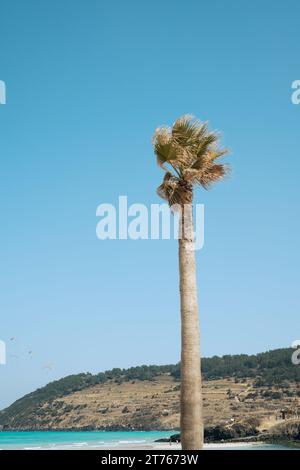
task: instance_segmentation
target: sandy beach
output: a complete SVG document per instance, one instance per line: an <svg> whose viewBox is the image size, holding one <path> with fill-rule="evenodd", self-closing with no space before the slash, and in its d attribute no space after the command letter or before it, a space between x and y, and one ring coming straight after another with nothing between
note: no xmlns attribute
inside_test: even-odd
<svg viewBox="0 0 300 470"><path fill-rule="evenodd" d="M172 452L182 450L180 444L173 443L170 445L167 443L148 443L146 444L122 444L115 446L94 446L92 450L147 450L154 451L159 450L168 451ZM213 443L204 445L204 450L234 450L250 448L261 448L262 446L267 447L264 443L257 442L253 443L238 442L236 443ZM91 448L88 449L91 450Z"/></svg>

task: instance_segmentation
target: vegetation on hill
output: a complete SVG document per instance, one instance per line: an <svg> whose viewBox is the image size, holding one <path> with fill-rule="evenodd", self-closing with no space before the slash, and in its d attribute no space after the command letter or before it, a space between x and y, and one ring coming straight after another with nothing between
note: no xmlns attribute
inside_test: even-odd
<svg viewBox="0 0 300 470"><path fill-rule="evenodd" d="M248 378L255 378L258 386L269 386L282 384L286 381L300 381L300 368L291 363L292 349L287 348L285 349L279 349L253 355L248 355L244 354L238 355L226 355L222 357L215 356L210 358L204 358L202 361L202 372L206 380L227 377L236 377L237 379ZM178 379L180 376L180 363L172 370L172 375Z"/></svg>

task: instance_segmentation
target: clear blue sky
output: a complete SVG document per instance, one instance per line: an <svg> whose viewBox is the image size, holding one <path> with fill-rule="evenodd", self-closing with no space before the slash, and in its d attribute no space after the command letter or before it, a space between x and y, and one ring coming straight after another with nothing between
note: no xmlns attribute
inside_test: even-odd
<svg viewBox="0 0 300 470"><path fill-rule="evenodd" d="M127 194L130 202L159 203L155 190L163 174L156 166L151 146L151 136L158 125L172 122L181 114L192 113L211 122L212 127L223 131L223 142L232 149L232 178L209 192L199 191L196 198L206 206L206 239L204 251L197 253L203 355L256 352L289 345L299 337L299 172L300 168L299 143L300 107L291 104L291 82L300 78L299 41L300 4L298 0L281 2L266 0L171 1L35 0L2 0L0 15L0 78L7 84L7 104L0 107L1 267L0 338L8 343L8 365L0 367L0 407L52 380L73 373L152 363L174 363L179 361L179 322L177 250L175 241L101 241L96 238L96 206L102 202L117 202L119 194ZM50 362L54 370L43 369Z"/></svg>

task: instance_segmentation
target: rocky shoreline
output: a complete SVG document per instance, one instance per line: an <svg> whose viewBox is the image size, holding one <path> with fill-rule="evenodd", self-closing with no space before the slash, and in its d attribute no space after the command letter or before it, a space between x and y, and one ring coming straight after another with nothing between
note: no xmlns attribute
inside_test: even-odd
<svg viewBox="0 0 300 470"><path fill-rule="evenodd" d="M204 439L205 443L236 443L238 442L253 443L263 442L271 444L282 444L296 447L300 447L300 420L288 420L275 425L268 430L261 433L252 420L233 424L232 426L225 425L211 426L204 429ZM156 440L156 442L167 442L180 443L180 434L178 433L170 436L170 438Z"/></svg>

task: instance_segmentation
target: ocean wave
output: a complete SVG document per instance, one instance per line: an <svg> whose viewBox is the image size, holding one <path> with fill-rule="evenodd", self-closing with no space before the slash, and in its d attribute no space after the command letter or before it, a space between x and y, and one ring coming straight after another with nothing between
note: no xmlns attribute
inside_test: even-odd
<svg viewBox="0 0 300 470"><path fill-rule="evenodd" d="M121 440L117 442L120 444L137 444L142 443L140 444L147 442L146 440Z"/></svg>
<svg viewBox="0 0 300 470"><path fill-rule="evenodd" d="M23 450L40 450L43 448L39 446L37 447L24 447Z"/></svg>

